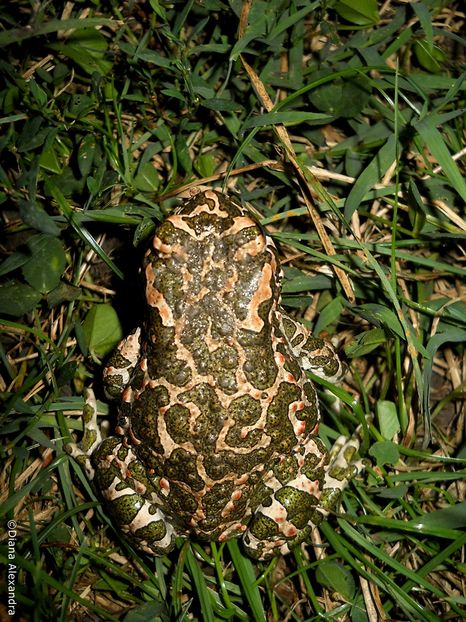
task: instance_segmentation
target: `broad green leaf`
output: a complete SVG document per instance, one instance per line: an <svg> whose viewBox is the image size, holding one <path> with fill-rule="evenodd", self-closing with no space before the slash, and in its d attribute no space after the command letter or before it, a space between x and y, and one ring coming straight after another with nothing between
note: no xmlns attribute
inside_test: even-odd
<svg viewBox="0 0 466 622"><path fill-rule="evenodd" d="M93 306L87 314L82 324L83 333L86 340L87 350L92 354L99 358L103 357L111 352L122 338L122 331L120 322L118 316L112 306L108 304L98 304Z"/></svg>
<svg viewBox="0 0 466 622"><path fill-rule="evenodd" d="M96 140L94 134L87 134L83 139L79 147L78 155L77 159L80 172L83 177L87 177L91 170L95 155L96 151Z"/></svg>
<svg viewBox="0 0 466 622"><path fill-rule="evenodd" d="M346 219L350 220L353 213L357 210L368 191L372 189L375 184L379 182L388 169L394 163L396 156L396 148L397 142L394 134L389 136L385 143L358 178L349 194L345 204L344 214Z"/></svg>
<svg viewBox="0 0 466 622"><path fill-rule="evenodd" d="M31 254L30 258L22 267L23 276L30 285L42 293L46 293L58 286L66 265L66 257L62 242L56 237L43 234L32 237L28 242L28 247Z"/></svg>
<svg viewBox="0 0 466 622"><path fill-rule="evenodd" d="M378 327L385 327L393 334L398 336L403 339L405 338L404 332L401 323L393 311L386 306L376 303L367 303L354 308L354 311L358 313L369 322Z"/></svg>
<svg viewBox="0 0 466 622"><path fill-rule="evenodd" d="M328 330L331 325L336 323L339 319L343 308L341 297L338 296L331 299L329 303L324 308L319 310L317 321L314 328L315 335L318 335L324 331Z"/></svg>
<svg viewBox="0 0 466 622"><path fill-rule="evenodd" d="M160 185L160 177L155 166L152 162L146 162L138 168L137 174L133 181L135 188L142 192L156 192Z"/></svg>
<svg viewBox="0 0 466 622"><path fill-rule="evenodd" d="M376 412L380 431L383 437L388 440L393 439L395 435L399 433L401 429L396 406L392 401L386 400L379 400L376 407Z"/></svg>
<svg viewBox="0 0 466 622"><path fill-rule="evenodd" d="M447 59L447 57L443 51L437 46L430 47L425 41L415 41L413 48L419 62L424 68L430 72L438 72L442 70L442 65Z"/></svg>
<svg viewBox="0 0 466 622"><path fill-rule="evenodd" d="M166 21L166 13L165 9L158 0L150 0L150 5L154 12L164 21Z"/></svg>
<svg viewBox="0 0 466 622"><path fill-rule="evenodd" d="M387 336L385 332L382 328L374 328L362 333L361 333L354 338L352 343L345 347L345 354L350 358L363 357L387 341Z"/></svg>
<svg viewBox="0 0 466 622"><path fill-rule="evenodd" d="M49 134L54 131L52 127L42 127L43 119L39 117L31 117L24 125L18 140L18 151L22 153L36 149L44 144Z"/></svg>
<svg viewBox="0 0 466 622"><path fill-rule="evenodd" d="M429 10L427 5L423 1L412 3L411 7L417 16L419 20L426 37L425 42L428 47L431 48L433 47L433 34L432 15Z"/></svg>
<svg viewBox="0 0 466 622"><path fill-rule="evenodd" d="M454 505L426 514L419 518L409 522L409 526L414 526L418 528L424 528L461 529L466 529L466 501L463 501ZM466 479L466 472L464 476Z"/></svg>
<svg viewBox="0 0 466 622"><path fill-rule="evenodd" d="M350 600L354 597L355 591L355 581L349 569L338 562L333 560L325 560L318 564L316 571L316 578L319 583L333 592L338 592L345 600Z"/></svg>
<svg viewBox="0 0 466 622"><path fill-rule="evenodd" d="M51 291L47 294L47 302L50 308L62 303L71 301L75 300L79 297L81 293L81 289L63 282L60 282L56 288Z"/></svg>
<svg viewBox="0 0 466 622"><path fill-rule="evenodd" d="M208 109L223 112L236 112L241 111L241 107L238 102L233 101L229 99L223 98L211 98L209 99L203 99L201 103L202 106Z"/></svg>
<svg viewBox="0 0 466 622"><path fill-rule="evenodd" d="M361 26L368 26L377 24L379 20L378 6L376 0L341 0L335 4L335 9L340 16L352 23Z"/></svg>
<svg viewBox="0 0 466 622"><path fill-rule="evenodd" d="M400 456L399 450L396 444L388 440L384 441L379 441L370 446L369 453L375 460L378 466L382 466L386 464L391 465L396 465L399 460Z"/></svg>
<svg viewBox="0 0 466 622"><path fill-rule="evenodd" d="M377 463L380 467L384 464L391 464L395 465L398 461L399 453L397 446L389 448L376 447L375 449L374 456L376 457ZM406 484L402 483L392 487L388 487L377 491L377 496L384 499L402 499L407 493L410 487ZM390 456L391 460L387 461ZM381 441L379 444L382 445Z"/></svg>
<svg viewBox="0 0 466 622"><path fill-rule="evenodd" d="M428 411L430 404L431 377L435 353L447 342L456 343L466 343L466 330L461 329L459 328L449 327L433 335L428 342L426 348L429 356L425 362L423 372L423 396L424 408Z"/></svg>
<svg viewBox="0 0 466 622"><path fill-rule="evenodd" d="M296 276L291 276L294 271L284 270L286 279L282 287L282 294L288 294L302 292L313 292L322 289L328 289L332 282L332 278L324 274L308 275L296 270Z"/></svg>
<svg viewBox="0 0 466 622"><path fill-rule="evenodd" d="M32 94L34 98L40 107L43 108L47 105L48 97L44 90L40 87L34 79L29 80L29 86Z"/></svg>
<svg viewBox="0 0 466 622"><path fill-rule="evenodd" d="M21 267L25 263L29 260L29 256L25 252L17 251L11 255L4 260L0 265L0 277L5 275Z"/></svg>
<svg viewBox="0 0 466 622"><path fill-rule="evenodd" d="M39 207L35 201L31 200L27 201L19 201L19 209L20 215L24 223L37 230L45 234L56 236L60 234L60 229L52 218L40 207Z"/></svg>
<svg viewBox="0 0 466 622"><path fill-rule="evenodd" d="M70 116L78 118L85 116L94 106L95 103L93 98L85 94L73 94L70 101L67 112Z"/></svg>
<svg viewBox="0 0 466 622"><path fill-rule="evenodd" d="M93 28L97 26L112 25L113 20L100 17L96 18L86 17L86 19L75 18L69 19L54 19L33 25L35 27L14 28L0 33L0 47L16 43L23 40L40 35L73 29L76 30Z"/></svg>
<svg viewBox="0 0 466 622"><path fill-rule="evenodd" d="M39 165L44 169L55 174L61 173L63 169L54 148L50 147L51 148L44 148L40 156L39 161Z"/></svg>
<svg viewBox="0 0 466 622"><path fill-rule="evenodd" d="M216 159L213 154L206 153L204 154L200 154L196 159L194 164L196 170L200 175L202 177L208 177L214 175L216 168L217 164Z"/></svg>
<svg viewBox="0 0 466 622"><path fill-rule="evenodd" d="M418 122L415 126L425 146L439 163L448 179L453 187L460 195L465 202L466 200L466 182L457 165L453 159L446 145L441 132L437 129L437 125L442 123L442 119L433 116L429 116Z"/></svg>
<svg viewBox="0 0 466 622"><path fill-rule="evenodd" d="M338 78L329 83L323 84L313 89L309 95L309 99L316 108L335 117L351 118L357 116L363 109L369 100L371 94L368 80L363 76L349 77Z"/></svg>
<svg viewBox="0 0 466 622"><path fill-rule="evenodd" d="M71 59L76 63L87 73L91 75L95 72L105 75L111 71L112 67L112 63L106 59L106 54L108 46L107 39L99 31L89 28L90 29L76 31L63 43L51 44L50 47Z"/></svg>
<svg viewBox="0 0 466 622"><path fill-rule="evenodd" d="M0 287L0 313L2 313L18 317L33 310L42 298L41 293L28 285L20 283L14 283Z"/></svg>

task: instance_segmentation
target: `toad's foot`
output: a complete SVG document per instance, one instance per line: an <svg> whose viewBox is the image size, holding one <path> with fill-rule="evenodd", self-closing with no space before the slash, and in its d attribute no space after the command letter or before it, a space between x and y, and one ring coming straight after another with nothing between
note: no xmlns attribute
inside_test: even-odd
<svg viewBox="0 0 466 622"><path fill-rule="evenodd" d="M266 483L271 492L257 508L248 529L243 536L244 545L249 555L259 559L267 559L278 553L285 554L298 544L311 538L312 532L329 513L338 506L344 488L363 470L365 465L363 460L353 460L360 446L362 426L358 426L353 436L349 439L343 436L339 437L329 453L329 462L324 468L323 484L321 488L312 471L307 471L305 466L299 470L294 479L284 482L273 475L268 476ZM309 452L315 457L316 450Z"/></svg>
<svg viewBox="0 0 466 622"><path fill-rule="evenodd" d="M95 475L95 470L91 462L91 456L94 451L102 442L102 436L97 420L97 408L95 395L92 389L86 389L85 394L85 404L83 410L83 421L84 435L82 439L79 443L70 443L65 446L65 451L71 455L85 470L88 477L92 482Z"/></svg>

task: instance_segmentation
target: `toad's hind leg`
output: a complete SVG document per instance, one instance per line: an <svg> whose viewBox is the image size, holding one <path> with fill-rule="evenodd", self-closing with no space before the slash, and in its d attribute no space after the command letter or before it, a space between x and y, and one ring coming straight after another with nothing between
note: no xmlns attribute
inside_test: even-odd
<svg viewBox="0 0 466 622"><path fill-rule="evenodd" d="M284 458L274 470L268 474L264 484L270 491L268 495L262 498L262 502L257 508L248 529L243 536L243 543L249 555L259 559L266 559L278 554L286 554L296 545L311 538L311 533L333 508L337 507L343 491L347 484L363 470L364 464L362 460L352 460L359 448L361 425L350 439L343 437L338 438L329 455L329 462L324 464L326 453L319 438L313 438L305 445L304 458L297 457L298 469L293 471L292 463L295 457ZM285 482L280 475L285 472L293 472L293 478Z"/></svg>
<svg viewBox="0 0 466 622"><path fill-rule="evenodd" d="M105 439L92 456L95 467L95 485L105 502L105 508L111 513L114 523L138 549L153 555L163 555L171 551L175 545L175 539L178 535L167 509L163 490L170 485L162 486L161 478L149 473L134 452L121 438L112 436Z"/></svg>
<svg viewBox="0 0 466 622"><path fill-rule="evenodd" d="M165 511L164 490L167 486L161 486L161 479L148 473L132 449L125 444L120 437L113 436L102 439L100 429L97 422L97 406L93 391L89 389L86 393L86 399L83 413L84 437L80 443L70 443L64 448L84 469L105 503L105 507L113 517L113 522L128 538L136 547L149 554L162 555L171 551L174 547L177 534L170 517Z"/></svg>

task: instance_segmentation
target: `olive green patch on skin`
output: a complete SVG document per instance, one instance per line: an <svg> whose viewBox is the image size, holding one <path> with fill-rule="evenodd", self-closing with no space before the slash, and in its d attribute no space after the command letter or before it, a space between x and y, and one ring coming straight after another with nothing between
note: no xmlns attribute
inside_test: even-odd
<svg viewBox="0 0 466 622"><path fill-rule="evenodd" d="M236 474L239 476L242 474L249 474L253 468L264 463L268 456L267 450L259 450L246 454L236 454L231 451L224 451L213 454L206 455L204 459L204 467L207 474L213 480L217 481L229 475Z"/></svg>
<svg viewBox="0 0 466 622"><path fill-rule="evenodd" d="M250 496L250 501L252 509L254 510L261 505L265 507L271 505L272 501L271 496L271 489L266 486L261 479L252 489Z"/></svg>
<svg viewBox="0 0 466 622"><path fill-rule="evenodd" d="M176 404L169 408L165 413L165 424L168 433L175 442L180 444L189 441L191 438L192 434L189 428L189 409L179 404Z"/></svg>
<svg viewBox="0 0 466 622"><path fill-rule="evenodd" d="M229 373L233 374L233 378L238 365L239 360L237 351L233 348L225 345L216 349L211 356L211 371L220 370L225 374Z"/></svg>
<svg viewBox="0 0 466 622"><path fill-rule="evenodd" d="M158 432L158 424L159 410L167 405L167 394L164 387L150 388L146 387L139 397L133 404L131 417L132 429L137 439L146 445L159 453L163 454L162 442Z"/></svg>
<svg viewBox="0 0 466 622"><path fill-rule="evenodd" d="M151 254L148 258L147 263L152 265L152 272L153 280L151 285L160 291L168 305L175 308L177 301L181 299L184 285L183 277L177 264L176 259L172 258L165 260L155 260Z"/></svg>
<svg viewBox="0 0 466 622"><path fill-rule="evenodd" d="M167 505L170 509L170 513L181 520L183 518L185 519L193 514L196 510L198 506L198 503L195 496L186 490L185 484L188 482L183 482L183 486L173 482L170 487L170 493L167 499ZM190 486L191 490L196 491L196 486ZM197 485L197 490L203 489Z"/></svg>
<svg viewBox="0 0 466 622"><path fill-rule="evenodd" d="M263 436L263 432L259 430L252 430L248 431L246 435L242 434L242 425L236 425L231 428L226 437L226 441L230 447L236 447L240 448L242 447L251 448L258 444Z"/></svg>
<svg viewBox="0 0 466 622"><path fill-rule="evenodd" d="M300 346L302 347L302 345L305 340L305 336L303 334L299 334L299 332L290 342L293 348Z"/></svg>
<svg viewBox="0 0 466 622"><path fill-rule="evenodd" d="M273 351L270 345L260 347L245 347L244 350L246 356L246 360L243 366L243 370L248 381L253 387L259 390L263 390L272 387L277 377L278 369L273 356Z"/></svg>
<svg viewBox="0 0 466 622"><path fill-rule="evenodd" d="M224 499L231 497L235 489L235 483L231 482L216 483L212 488L204 497L203 504L206 514L206 518L202 523L203 529L213 529L218 526L218 517L224 509ZM230 520L239 519L244 515L244 511L247 499L241 498L234 503L236 510L229 515Z"/></svg>
<svg viewBox="0 0 466 622"><path fill-rule="evenodd" d="M274 467L273 471L275 476L279 482L283 485L287 482L295 479L298 473L299 468L298 463L296 457L291 455L286 457Z"/></svg>
<svg viewBox="0 0 466 622"><path fill-rule="evenodd" d="M147 525L139 529L135 533L136 537L147 542L153 542L158 540L162 540L165 536L167 532L165 525L163 520L153 520Z"/></svg>
<svg viewBox="0 0 466 622"><path fill-rule="evenodd" d="M166 460L163 466L163 474L167 479L185 483L194 491L198 491L203 489L204 483L197 470L197 465L196 456L181 448L174 450L168 460Z"/></svg>
<svg viewBox="0 0 466 622"><path fill-rule="evenodd" d="M305 456L304 463L301 470L304 475L311 481L318 480L320 481L323 477L324 471L323 466L319 466L322 461L321 456L327 456L327 453L325 447L322 442L319 438L315 438L314 440L321 454L322 455L318 455L309 453Z"/></svg>
<svg viewBox="0 0 466 622"><path fill-rule="evenodd" d="M278 527L275 521L268 517L260 513L256 513L249 528L251 533L255 537L260 540L266 540L278 534Z"/></svg>
<svg viewBox="0 0 466 622"><path fill-rule="evenodd" d="M292 342L292 340L294 336L296 331L296 327L294 322L289 318L285 315L283 315L282 320L283 329L288 342Z"/></svg>
<svg viewBox="0 0 466 622"><path fill-rule="evenodd" d="M137 516L139 509L140 497L137 493L120 496L119 498L112 500L112 515L117 517L118 521L121 525L128 525Z"/></svg>
<svg viewBox="0 0 466 622"><path fill-rule="evenodd" d="M270 405L268 411L268 419L267 432L271 435L275 449L279 452L284 454L292 448L296 442L292 424L288 417L288 411L290 404L296 401L300 398L300 392L298 387L289 383L282 383L273 401Z"/></svg>
<svg viewBox="0 0 466 622"><path fill-rule="evenodd" d="M317 501L316 497L301 490L298 490L289 486L286 486L276 492L275 497L287 510L287 519L293 523L298 529L302 529L309 523L309 518L312 514Z"/></svg>
<svg viewBox="0 0 466 622"><path fill-rule="evenodd" d="M189 382L192 376L192 372L186 362L177 358L178 350L173 346L175 334L173 329L160 326L154 326L148 331L150 343L147 348L146 357L149 377L164 377L168 383L178 386L184 386Z"/></svg>
<svg viewBox="0 0 466 622"><path fill-rule="evenodd" d="M292 374L295 378L299 378L302 372L297 361L293 358L289 356L289 351L285 344L277 344L277 351L281 353L285 358L285 362L283 366L286 371Z"/></svg>

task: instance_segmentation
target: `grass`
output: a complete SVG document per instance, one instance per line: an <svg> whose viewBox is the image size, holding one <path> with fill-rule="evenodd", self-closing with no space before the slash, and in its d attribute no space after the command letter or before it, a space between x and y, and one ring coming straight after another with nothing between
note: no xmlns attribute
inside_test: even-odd
<svg viewBox="0 0 466 622"><path fill-rule="evenodd" d="M459 3L422 2L219 2L100 3L96 0L70 3L10 2L1 15L0 164L4 260L0 265L2 436L2 486L0 559L4 562L2 608L30 620L118 619L131 620L455 620L466 619L465 562L466 523L464 417L466 324L464 182L464 19ZM81 471L62 450L71 433L81 434L82 389L93 383L100 397L101 365L120 337L141 321L136 267L155 223L171 210L181 192L201 184L221 187L251 204L279 245L285 273L283 304L317 333L334 338L350 367L341 387L320 387L323 406L322 438L329 444L341 433L350 433L369 413L372 417L361 450L368 467L346 492L340 509L323 524L311 543L269 563L252 562L237 543L182 542L167 558L149 558L134 551L114 529ZM114 422L115 410L99 401L99 412Z"/></svg>

